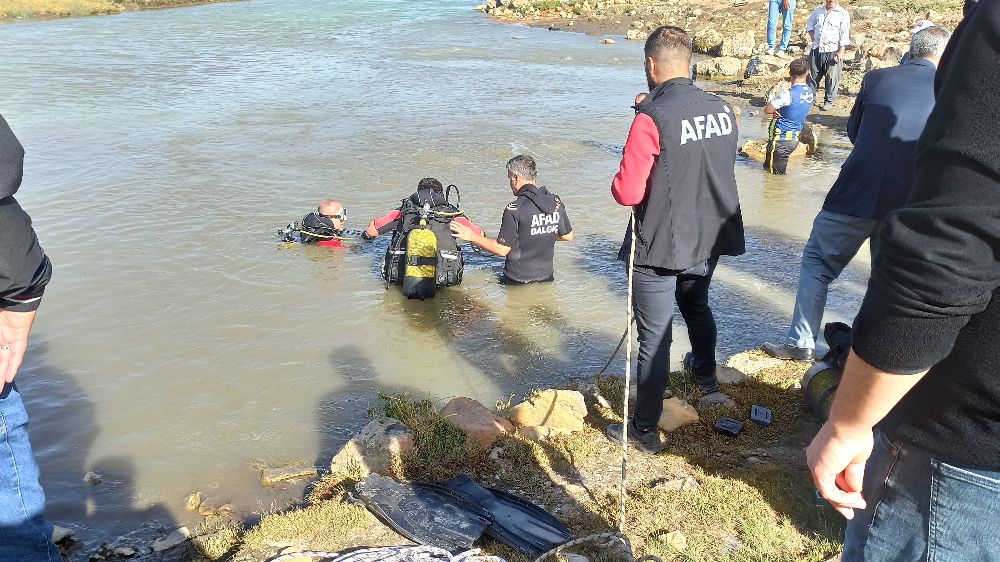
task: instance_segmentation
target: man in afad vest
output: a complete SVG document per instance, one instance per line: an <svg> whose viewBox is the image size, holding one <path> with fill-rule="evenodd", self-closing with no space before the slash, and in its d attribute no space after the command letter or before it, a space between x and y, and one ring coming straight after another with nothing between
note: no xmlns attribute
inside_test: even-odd
<svg viewBox="0 0 1000 562"><path fill-rule="evenodd" d="M731 401L721 393L715 370L716 324L708 303L709 286L719 255L742 255L746 249L734 170L738 133L732 106L695 86L689 75L693 39L684 29L666 25L652 32L645 45L645 65L650 94L640 103L628 136L619 171L612 183L612 194L619 204L633 207L636 224L633 273L633 303L639 339L637 403L627 431L629 442L651 455L665 449L657 428L670 371L671 328L675 301L687 325L693 351L684 359L684 367L693 375L701 391L700 407ZM628 262L633 236L628 230L618 258ZM607 430L609 438L621 442L624 424L611 424Z"/></svg>
<svg viewBox="0 0 1000 562"><path fill-rule="evenodd" d="M475 232L457 221L451 223L451 231L455 237L469 241L486 251L506 258L501 282L505 284L523 284L554 281L554 247L556 241L571 241L574 237L571 224L562 201L543 186L536 186L537 169L534 159L525 155L517 155L506 163L510 188L517 197L505 208L499 233L495 240Z"/></svg>

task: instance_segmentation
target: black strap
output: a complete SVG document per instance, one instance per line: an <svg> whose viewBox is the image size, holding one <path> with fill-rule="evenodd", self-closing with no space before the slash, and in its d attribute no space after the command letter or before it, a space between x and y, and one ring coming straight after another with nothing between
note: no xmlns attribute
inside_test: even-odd
<svg viewBox="0 0 1000 562"><path fill-rule="evenodd" d="M461 197L459 188L455 184L451 184L447 187L446 196L446 200L450 202L450 194L453 187L457 196L457 202L455 205L456 208L460 208L461 202Z"/></svg>
<svg viewBox="0 0 1000 562"><path fill-rule="evenodd" d="M415 266L437 266L437 258L435 257L409 256L407 262L408 260L408 265Z"/></svg>

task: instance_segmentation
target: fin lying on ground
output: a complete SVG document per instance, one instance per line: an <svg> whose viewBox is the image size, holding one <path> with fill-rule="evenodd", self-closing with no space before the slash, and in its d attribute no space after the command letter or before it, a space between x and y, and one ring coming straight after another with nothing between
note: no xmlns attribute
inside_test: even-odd
<svg viewBox="0 0 1000 562"><path fill-rule="evenodd" d="M491 521L483 510L472 504L432 487L397 483L391 479L373 474L355 486L355 490L360 499L375 516L399 534L419 544L434 546L456 552L468 550L483 533Z"/></svg>
<svg viewBox="0 0 1000 562"><path fill-rule="evenodd" d="M538 556L572 539L572 533L563 523L541 508L521 498L500 490L480 486L468 476L464 475L451 480L439 483L433 487L450 492L460 499L471 502L485 511L491 520L485 532L493 538L510 546L527 555Z"/></svg>
<svg viewBox="0 0 1000 562"><path fill-rule="evenodd" d="M373 474L355 486L357 495L373 514L401 535L418 543L447 549L455 552L469 549L483 533L528 555L537 556L570 540L573 536L569 529L553 516L534 504L503 491L480 486L469 477L464 475L448 481L432 484L404 484Z"/></svg>

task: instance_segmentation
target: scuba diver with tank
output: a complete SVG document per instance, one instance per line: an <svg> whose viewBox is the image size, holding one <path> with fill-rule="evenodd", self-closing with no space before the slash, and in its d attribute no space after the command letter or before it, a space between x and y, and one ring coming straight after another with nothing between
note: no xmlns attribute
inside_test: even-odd
<svg viewBox="0 0 1000 562"><path fill-rule="evenodd" d="M399 208L370 222L362 237L369 240L392 231L393 235L387 249L382 268L383 277L387 283L401 285L404 293L408 298L422 299L433 297L437 288L461 284L464 266L462 251L448 227L453 220L476 232L483 233L483 229L474 223L459 209L460 199L457 188L452 185L446 191L441 182L433 178L424 178L419 181L417 191L402 201ZM458 196L457 204L452 204L448 199L453 188Z"/></svg>
<svg viewBox="0 0 1000 562"><path fill-rule="evenodd" d="M319 203L316 212L311 212L304 216L300 221L289 224L283 229L278 229L278 234L284 242L298 242L334 248L344 248L342 241L357 236L363 236L364 232L356 230L352 231L345 230L347 219L347 210L342 204L334 200L326 199Z"/></svg>

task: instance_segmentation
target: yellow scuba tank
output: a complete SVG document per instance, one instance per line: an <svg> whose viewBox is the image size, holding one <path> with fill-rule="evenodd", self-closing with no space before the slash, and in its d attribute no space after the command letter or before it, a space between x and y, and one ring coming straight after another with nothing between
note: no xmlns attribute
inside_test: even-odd
<svg viewBox="0 0 1000 562"><path fill-rule="evenodd" d="M416 298L423 299L433 297L436 291L438 252L437 236L428 225L428 217L430 213L430 204L425 204L422 211L419 226L408 233L406 243L405 269L402 287L403 293L409 298Z"/></svg>

